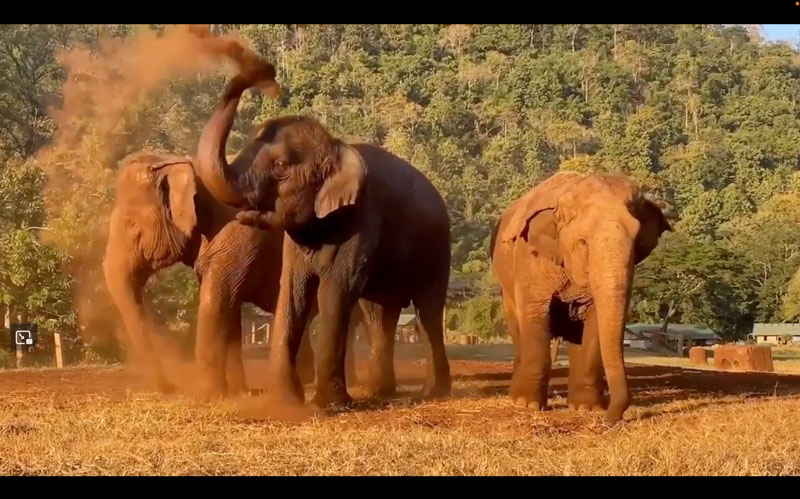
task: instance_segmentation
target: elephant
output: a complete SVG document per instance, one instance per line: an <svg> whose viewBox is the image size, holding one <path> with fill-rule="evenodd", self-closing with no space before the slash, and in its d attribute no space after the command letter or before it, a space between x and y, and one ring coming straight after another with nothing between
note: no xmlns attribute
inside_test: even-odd
<svg viewBox="0 0 800 499"><path fill-rule="evenodd" d="M220 102L205 125L197 148L198 175L215 198L240 210L237 219L246 224L284 230L283 265L270 358L275 394L289 403L302 401L294 363L313 296L317 297L321 322L316 360L317 385L312 403L320 407L349 405L352 401L347 391L343 367L345 330L351 310L358 304L363 313L372 342L368 364L372 384L367 387L374 397L394 393L395 379L392 357L395 330L401 309L413 303L420 328L430 343L423 397L430 399L451 394L450 369L444 345L442 320L449 278L450 254L450 222L444 201L430 181L411 165L379 147L366 144L349 144L332 136L320 122L307 116L284 116L269 120L229 166L224 151L242 92L258 83L251 75L239 74L227 84Z"/></svg>
<svg viewBox="0 0 800 499"><path fill-rule="evenodd" d="M504 316L515 347L515 357L510 394L516 404L539 410L546 409L551 358L548 346L553 336L563 337L568 343L569 361L568 404L574 408L605 409L605 420L618 422L631 402L623 359L623 335L635 266L650 254L664 232L672 230L661 209L646 197L628 177L622 174L586 174L574 172L559 172L546 179L508 207L493 228L490 241L492 269L500 284ZM603 398L602 376L604 370L609 392L608 402Z"/></svg>
<svg viewBox="0 0 800 499"><path fill-rule="evenodd" d="M159 391L170 392L175 389L167 379L148 335L153 326L145 312L142 292L149 276L178 262L194 268L200 283L195 359L198 366L201 397L208 399L243 391L247 388L241 356L241 304L247 302L273 313L277 302L282 258L283 235L282 231L265 231L237 223L233 209L215 200L196 176L192 159L143 151L132 154L122 160L103 267L108 289L122 317L132 352L145 367L151 381ZM304 381L314 381L313 353L308 339L303 341L301 352ZM348 355L347 369L355 375L353 355ZM361 318L356 315L350 331Z"/></svg>

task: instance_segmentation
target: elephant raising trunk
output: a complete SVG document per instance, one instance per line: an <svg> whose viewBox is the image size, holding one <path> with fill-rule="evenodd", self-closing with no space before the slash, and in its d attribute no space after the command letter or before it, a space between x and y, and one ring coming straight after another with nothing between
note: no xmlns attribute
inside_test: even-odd
<svg viewBox="0 0 800 499"><path fill-rule="evenodd" d="M195 358L199 371L193 380L201 396L206 399L247 390L241 354L241 305L246 302L273 313L278 299L284 232L259 230L236 222L234 210L214 199L196 177L192 160L141 151L132 155L122 161L103 266L106 283L110 294L123 319L129 352L146 371L153 386L164 392L174 391L164 372L159 354L152 346L152 333L156 326L143 302L143 292L148 278L163 269L181 263L193 269L200 283ZM315 380L310 336L305 334L299 348L300 379L307 383ZM360 313L353 313L350 331L349 379L355 380L355 367L352 346L354 326L363 320ZM317 315L315 303L310 316Z"/></svg>
<svg viewBox="0 0 800 499"><path fill-rule="evenodd" d="M233 167L229 167L225 152L226 143L236 114L238 104L243 92L251 86L251 82L242 75L237 75L226 87L220 103L205 126L199 140L197 160L198 173L206 187L217 200L234 207L242 207L247 204L247 200L230 187L229 183L236 183L236 160ZM247 155L248 151L244 149L239 156Z"/></svg>
<svg viewBox="0 0 800 499"><path fill-rule="evenodd" d="M275 81L276 72L274 66L261 60L251 61L245 71L234 78L228 83L218 106L204 128L198 146L198 173L206 187L217 200L234 207L244 207L248 201L229 186L229 182L236 183L240 175L246 168L252 161L258 152L259 147L249 147L242 151L234 162L233 167L229 167L225 153L226 144L242 93L250 87L258 86L264 89L277 89L278 85Z"/></svg>
<svg viewBox="0 0 800 499"><path fill-rule="evenodd" d="M268 229L286 230L283 265L270 361L276 393L293 402L302 400L295 371L296 348L315 296L320 306L320 353L317 363L317 388L314 402L320 405L349 404L350 398L346 390L342 355L347 319L356 305L364 312L370 334L381 347L370 350L371 391L377 395L391 394L396 387L390 351L400 310L412 302L418 313L418 323L431 342L431 358L422 395L432 398L449 394L451 384L442 331L442 316L449 275L450 252L449 219L444 201L427 178L409 164L379 148L368 144L349 144L334 136L314 118L287 115L269 121L229 166L225 160L224 149L241 94L247 87L260 84L252 75L238 75L226 87L220 103L204 128L198 148L198 173L212 195L230 206L247 209L236 216L241 223Z"/></svg>

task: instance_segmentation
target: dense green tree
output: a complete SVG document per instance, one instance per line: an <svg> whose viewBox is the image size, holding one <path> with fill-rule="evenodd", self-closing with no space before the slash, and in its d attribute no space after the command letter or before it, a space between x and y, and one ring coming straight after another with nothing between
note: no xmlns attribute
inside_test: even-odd
<svg viewBox="0 0 800 499"><path fill-rule="evenodd" d="M470 287L472 327L494 332L498 300L485 296L489 274L488 241L492 224L509 204L557 170L624 172L676 209L681 221L654 254L639 267L631 316L636 320L662 320L665 315L717 327L728 336L744 331L752 320L794 320L799 314L797 197L800 191L800 53L788 44L763 42L752 26L733 25L537 24L497 25L247 25L219 24L211 28L216 34L238 30L257 52L276 65L283 95L276 101L250 91L243 96L228 149L235 153L264 120L286 113L312 114L341 137L378 143L418 166L441 192L450 211L453 244L452 275ZM119 158L143 147L191 155L204 122L216 103L225 78L221 73L176 80L126 110L122 134L110 138L87 126L72 149L55 151L46 165L32 161L56 130L47 110L60 102L65 72L59 63L59 51L84 43L94 50L101 36L124 38L143 28L129 25L0 25L0 193L3 197L0 295L4 303L53 312L62 323L75 322L77 307L66 298L76 286L99 286L97 234L102 234ZM190 329L197 286L187 269L174 269L153 280L149 293L157 313L175 329ZM69 193L46 188L42 171L69 179L74 188ZM41 296L24 285L31 278L44 282ZM450 319L467 321L462 307ZM86 213L101 215L87 222Z"/></svg>

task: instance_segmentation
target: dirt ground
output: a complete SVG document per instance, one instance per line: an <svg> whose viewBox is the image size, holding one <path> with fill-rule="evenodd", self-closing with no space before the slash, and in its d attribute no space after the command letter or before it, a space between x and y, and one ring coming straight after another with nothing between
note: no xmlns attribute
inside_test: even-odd
<svg viewBox="0 0 800 499"><path fill-rule="evenodd" d="M800 474L800 375L780 373L729 373L679 367L628 364L628 376L634 401L622 424L607 428L597 414L569 412L566 407L566 366L555 366L551 383L550 411L539 413L515 407L507 396L512 366L505 349L465 346L450 353L454 388L450 399L424 403L416 398L424 377L424 361L416 358L417 349L400 350L395 363L400 392L391 400L366 400L359 385L350 388L357 401L353 409L332 413L314 413L309 410L273 407L263 395L250 395L206 405L187 395L159 395L151 392L136 373L122 366L0 371L0 474L430 474L547 475L710 474ZM191 392L192 370L190 366L170 365L170 373L184 392ZM256 385L267 360L253 354L245 360L249 384ZM365 374L365 365L359 361L359 374ZM469 360L477 355L487 360Z"/></svg>

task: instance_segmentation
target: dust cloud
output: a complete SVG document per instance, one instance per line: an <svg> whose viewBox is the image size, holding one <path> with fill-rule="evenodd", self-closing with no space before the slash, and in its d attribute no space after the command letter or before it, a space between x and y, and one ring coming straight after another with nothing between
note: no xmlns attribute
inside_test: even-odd
<svg viewBox="0 0 800 499"><path fill-rule="evenodd" d="M263 71L268 75L263 88L272 96L279 91L274 79L275 69L257 57L246 41L234 33L217 36L212 35L207 26L195 25L167 26L161 34L149 28L142 28L135 36L127 38L100 38L97 51L87 46L78 46L57 55L59 61L69 72L62 89L63 101L62 108L53 110L52 116L58 127L55 145L73 147L90 125L109 148L106 153L115 153L113 145L124 145L126 120L149 95L176 79L189 77L222 69L248 73Z"/></svg>
<svg viewBox="0 0 800 499"><path fill-rule="evenodd" d="M43 166L48 178L44 193L49 229L43 237L45 243L55 246L70 255L66 270L74 279L73 303L78 313L79 332L86 343L96 344L124 339L122 324L104 281L102 266L116 181L118 162L132 151L143 147L142 133L139 114L150 99L173 82L185 79L207 77L219 72L256 74L263 80L259 87L264 94L275 97L279 92L274 67L259 58L247 42L235 32L216 36L207 25L166 26L161 33L145 25L123 39L99 34L97 46L78 45L58 53L57 58L66 71L60 106L47 110L57 127L53 140L37 154L36 160ZM158 349L169 356L176 355L173 348L157 343L156 335L152 335Z"/></svg>

